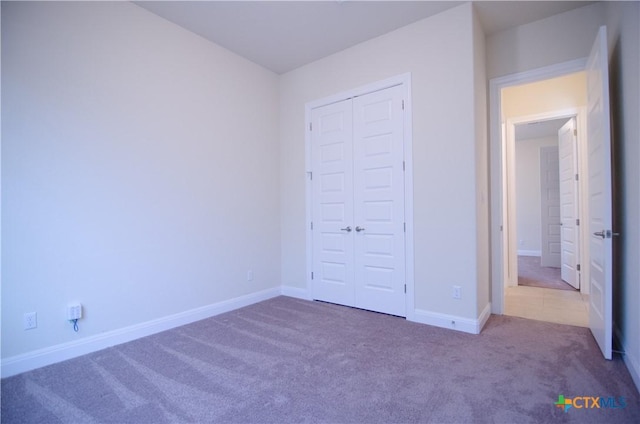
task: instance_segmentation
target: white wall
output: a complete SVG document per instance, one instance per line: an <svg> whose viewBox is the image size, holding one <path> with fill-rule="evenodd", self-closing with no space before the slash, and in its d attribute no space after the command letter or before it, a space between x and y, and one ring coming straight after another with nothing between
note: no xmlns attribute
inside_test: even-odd
<svg viewBox="0 0 640 424"><path fill-rule="evenodd" d="M392 76L408 72L412 73L415 270L415 305L417 309L473 319L477 318L477 273L476 241L478 229L476 218L476 151L472 6L466 4L363 43L283 75L280 82L281 181L282 274L283 284L288 287L306 289L305 206L305 103ZM452 285L462 286L462 300L454 300L451 295Z"/></svg>
<svg viewBox="0 0 640 424"><path fill-rule="evenodd" d="M602 23L602 17L604 5L600 3L593 4L531 23L493 34L487 38L487 69L488 79L503 76L582 58L587 56L599 27Z"/></svg>
<svg viewBox="0 0 640 424"><path fill-rule="evenodd" d="M550 111L562 111L586 106L586 72L582 71L559 77L536 82L509 87L502 90L502 111L504 120L546 113Z"/></svg>
<svg viewBox="0 0 640 424"><path fill-rule="evenodd" d="M541 249L541 213L540 148L547 146L558 146L558 138L552 136L543 138L521 140L517 140L515 144L516 203L516 224L518 251L536 252L540 255Z"/></svg>
<svg viewBox="0 0 640 424"><path fill-rule="evenodd" d="M640 171L638 165L640 161L640 80L640 4L636 2L612 2L606 4L606 20L609 41L614 170L615 190L618 206L614 214L614 229L622 233L621 239L615 239L614 252L617 278L614 278L614 319L615 331L622 349L627 353L623 356L640 391L640 307L640 206Z"/></svg>
<svg viewBox="0 0 640 424"><path fill-rule="evenodd" d="M476 170L476 214L477 234L476 249L478 273L477 278L477 305L476 316L480 316L490 303L490 236L489 187L489 158L487 108L486 42L486 37L476 14L473 15L473 40L474 58L473 56L475 113L474 120L475 128Z"/></svg>
<svg viewBox="0 0 640 424"><path fill-rule="evenodd" d="M278 76L132 4L123 2L2 2L2 358L101 334L280 285L278 157ZM65 319L65 308L70 301L81 301L86 310L77 334ZM38 312L38 329L24 331L21 324L24 312ZM254 271L254 281L246 281L248 268Z"/></svg>

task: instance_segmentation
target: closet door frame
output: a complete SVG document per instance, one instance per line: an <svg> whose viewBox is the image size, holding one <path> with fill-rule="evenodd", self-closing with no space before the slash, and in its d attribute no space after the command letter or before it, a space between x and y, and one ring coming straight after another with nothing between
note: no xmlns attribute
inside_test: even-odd
<svg viewBox="0 0 640 424"><path fill-rule="evenodd" d="M406 73L306 103L305 108L305 165L306 241L306 298L312 299L312 255L313 251L311 226L312 196L311 119L313 109L396 86L401 86L403 90L404 108L404 135L403 139L405 172L404 177L405 222L406 226L405 240L406 314L407 320L415 320L414 259L413 191L412 131L411 73Z"/></svg>

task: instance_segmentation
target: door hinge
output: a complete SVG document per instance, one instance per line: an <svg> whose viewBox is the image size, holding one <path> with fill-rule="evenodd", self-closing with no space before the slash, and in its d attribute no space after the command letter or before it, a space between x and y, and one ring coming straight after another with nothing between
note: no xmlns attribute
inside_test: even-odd
<svg viewBox="0 0 640 424"><path fill-rule="evenodd" d="M313 230L313 222L311 222L310 225L310 229Z"/></svg>
<svg viewBox="0 0 640 424"><path fill-rule="evenodd" d="M576 267L577 271L581 271L581 265L579 264L578 263Z"/></svg>
<svg viewBox="0 0 640 424"><path fill-rule="evenodd" d="M312 281L314 278L314 274L315 273L311 272L311 277Z"/></svg>
<svg viewBox="0 0 640 424"><path fill-rule="evenodd" d="M403 164L403 171L407 170L406 169L406 164L404 160L402 164Z"/></svg>
<svg viewBox="0 0 640 424"><path fill-rule="evenodd" d="M309 171L309 177L311 181L313 178L312 173L313 175L312 171Z"/></svg>
<svg viewBox="0 0 640 424"><path fill-rule="evenodd" d="M405 295L407 291L407 287L405 283L404 285L404 291Z"/></svg>
<svg viewBox="0 0 640 424"><path fill-rule="evenodd" d="M575 180L578 181L579 181L579 174L575 174Z"/></svg>
<svg viewBox="0 0 640 424"><path fill-rule="evenodd" d="M403 223L403 230L406 234L406 223L407 222Z"/></svg>
<svg viewBox="0 0 640 424"><path fill-rule="evenodd" d="M576 219L576 226L579 226L580 224L580 219Z"/></svg>
<svg viewBox="0 0 640 424"><path fill-rule="evenodd" d="M577 136L577 129L574 129L573 132L574 136Z"/></svg>
<svg viewBox="0 0 640 424"><path fill-rule="evenodd" d="M405 108L405 103L403 99L402 101L402 110L406 109Z"/></svg>
<svg viewBox="0 0 640 424"><path fill-rule="evenodd" d="M312 124L310 121L309 126L309 131L312 131Z"/></svg>

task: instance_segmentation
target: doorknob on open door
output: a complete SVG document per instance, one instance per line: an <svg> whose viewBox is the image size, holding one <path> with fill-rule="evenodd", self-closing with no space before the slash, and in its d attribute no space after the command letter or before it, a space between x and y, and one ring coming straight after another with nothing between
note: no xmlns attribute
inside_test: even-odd
<svg viewBox="0 0 640 424"><path fill-rule="evenodd" d="M612 238L612 236L620 236L620 233L613 232L610 230L605 230L593 233L596 236L604 238Z"/></svg>
<svg viewBox="0 0 640 424"><path fill-rule="evenodd" d="M360 232L365 230L365 228L357 226L355 229L357 232Z"/></svg>

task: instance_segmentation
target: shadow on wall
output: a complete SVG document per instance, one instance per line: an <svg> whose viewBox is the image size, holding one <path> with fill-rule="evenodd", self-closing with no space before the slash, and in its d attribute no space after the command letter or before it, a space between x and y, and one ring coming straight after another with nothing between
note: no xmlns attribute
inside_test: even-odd
<svg viewBox="0 0 640 424"><path fill-rule="evenodd" d="M610 76L609 80L610 84L611 135L612 175L612 201L613 205L612 218L612 225L616 232L624 234L624 210L628 210L626 206L627 199L622 195L626 190L626 185L632 180L625 180L624 176L628 174L625 168L625 144L619 142L624 131L624 119L623 106L623 97L620 93L620 81L622 76L620 41L618 37L611 49L609 65ZM627 332L624 326L624 300L627 296L625 285L621 283L624 272L623 268L629 259L626 254L629 250L623 248L622 244L624 240L621 236L613 239L613 273L612 280L614 293L613 300L613 314L614 328L619 328L623 334ZM634 181L638 181L637 177Z"/></svg>

